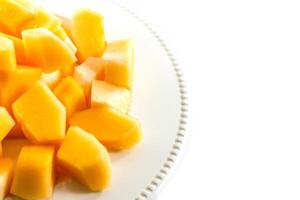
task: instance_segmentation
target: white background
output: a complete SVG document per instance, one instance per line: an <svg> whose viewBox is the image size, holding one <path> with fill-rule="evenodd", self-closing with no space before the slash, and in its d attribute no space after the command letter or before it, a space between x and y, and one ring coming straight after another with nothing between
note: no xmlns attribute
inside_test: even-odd
<svg viewBox="0 0 300 200"><path fill-rule="evenodd" d="M182 1L176 0L120 0L146 20L158 31L172 48L180 63L185 73L189 91L190 117L190 125L189 130L190 138L183 161L173 175L168 184L160 194L157 200L177 200L190 199L213 200L228 199L232 200L251 199L290 199L300 199L300 8L299 1L283 0L227 0L202 0L198 1L186 0Z"/></svg>

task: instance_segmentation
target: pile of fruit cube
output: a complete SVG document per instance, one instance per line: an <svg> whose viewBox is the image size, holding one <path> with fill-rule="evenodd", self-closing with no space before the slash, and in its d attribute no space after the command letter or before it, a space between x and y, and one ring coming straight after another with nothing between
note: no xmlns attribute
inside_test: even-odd
<svg viewBox="0 0 300 200"><path fill-rule="evenodd" d="M110 42L106 41L102 14L88 9L82 9L75 11L71 19L56 15L35 4L29 0L0 0L0 181L0 200L9 194L26 199L38 199L51 197L56 183L65 179L61 177L70 177L92 191L101 191L109 187L112 174L111 163L108 151L118 151L128 149L136 145L141 139L141 129L138 120L128 114L133 80L133 43L131 39L122 39Z"/></svg>

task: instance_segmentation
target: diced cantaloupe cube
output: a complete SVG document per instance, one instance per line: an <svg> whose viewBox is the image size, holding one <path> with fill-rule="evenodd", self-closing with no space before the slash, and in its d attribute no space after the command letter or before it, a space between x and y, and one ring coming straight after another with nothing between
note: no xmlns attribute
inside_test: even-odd
<svg viewBox="0 0 300 200"><path fill-rule="evenodd" d="M102 57L104 61L105 65L105 81L106 81L115 85L117 85L125 87L129 89L133 88L132 87L133 77L134 64L133 51L133 44L132 40L128 39L124 39L124 40L115 41L108 44L104 53Z"/></svg>
<svg viewBox="0 0 300 200"><path fill-rule="evenodd" d="M51 146L24 146L21 151L15 168L14 175L10 192L15 195L22 198L27 199L34 199L47 198L51 196L53 191L54 181L54 156L55 148Z"/></svg>
<svg viewBox="0 0 300 200"><path fill-rule="evenodd" d="M71 77L66 77L60 82L54 90L54 93L57 97L62 103L65 107L67 111L67 115L68 117L75 113L76 112L80 111L86 108L86 101L85 96L83 90L77 82Z"/></svg>
<svg viewBox="0 0 300 200"><path fill-rule="evenodd" d="M23 43L23 41L19 38L6 34L2 33L0 33L0 36L6 37L7 38L11 40L12 40L12 41L14 45L16 58L17 64L22 65L26 64L26 57L24 48Z"/></svg>
<svg viewBox="0 0 300 200"><path fill-rule="evenodd" d="M34 18L31 19L22 24L22 25L19 30L19 32L20 34L23 30L35 28L41 28L41 27L45 28L54 33L60 28L61 22L61 21L56 15L52 14L44 9L43 8L39 8L37 9L36 9L34 14Z"/></svg>
<svg viewBox="0 0 300 200"><path fill-rule="evenodd" d="M38 28L34 29L23 30L22 34L26 56L28 60L28 62L34 66L42 68L44 72L52 72L57 70L61 71L63 75L67 75L73 71L73 65L77 60L73 51L59 38L47 29L43 28Z"/></svg>
<svg viewBox="0 0 300 200"><path fill-rule="evenodd" d="M127 149L137 144L141 139L141 130L139 122L134 118L120 112L107 106L100 107L94 108L89 109L76 113L70 118L69 123L72 126L78 126L90 133L94 135L98 140L108 148L114 150L120 150Z"/></svg>
<svg viewBox="0 0 300 200"><path fill-rule="evenodd" d="M55 88L60 81L62 77L61 72L59 70L49 73L43 73L41 77L41 81L47 84L50 89L51 89Z"/></svg>
<svg viewBox="0 0 300 200"><path fill-rule="evenodd" d="M41 69L36 68L24 67L20 67L16 69L11 71L4 70L0 71L0 104L4 106L8 109L9 112L11 112L11 104L30 87L38 80L40 79L41 73Z"/></svg>
<svg viewBox="0 0 300 200"><path fill-rule="evenodd" d="M10 115L6 109L6 108L0 106L0 140L1 142L4 138L14 126L15 124L14 120L13 119Z"/></svg>
<svg viewBox="0 0 300 200"><path fill-rule="evenodd" d="M104 66L103 62L101 58L94 57L90 57L84 61L81 65L75 67L73 76L76 81L81 85L84 90L87 99L90 99L91 95L91 86L93 81L97 79L103 80L104 78Z"/></svg>
<svg viewBox="0 0 300 200"><path fill-rule="evenodd" d="M28 20L29 20L34 17L33 9L32 11L29 7L23 6L25 5L19 2L20 1L10 0L1 0L0 3L0 27L3 27L3 29L7 30L6 33L15 34L17 34L18 30L18 29L22 24Z"/></svg>
<svg viewBox="0 0 300 200"><path fill-rule="evenodd" d="M78 127L70 127L62 144L59 149L57 154L57 158L59 165L65 169L74 177L80 182L91 190L94 191L101 191L108 187L111 179L111 165L109 156L107 151L103 145L97 141L95 137L89 133L86 132Z"/></svg>
<svg viewBox="0 0 300 200"><path fill-rule="evenodd" d="M127 113L128 111L131 99L131 94L129 90L123 87L113 85L108 83L104 81L95 80L92 84L91 97L91 105L92 107L96 107L104 105L107 105L112 107L124 113Z"/></svg>
<svg viewBox="0 0 300 200"><path fill-rule="evenodd" d="M106 44L104 32L103 18L101 14L95 12L88 9L80 9L73 15L71 23L71 29L72 39L74 42L78 49L77 54L80 62L82 62L89 57L99 57L103 54Z"/></svg>
<svg viewBox="0 0 300 200"><path fill-rule="evenodd" d="M5 37L1 36L0 37L0 70L12 70L16 68L16 58L14 45L13 41ZM1 7L0 9L1 11Z"/></svg>
<svg viewBox="0 0 300 200"><path fill-rule="evenodd" d="M19 156L21 149L25 146L31 145L30 141L26 139L6 139L2 141L2 146L3 156L9 158L15 162L16 162Z"/></svg>
<svg viewBox="0 0 300 200"><path fill-rule="evenodd" d="M12 106L14 115L17 121L21 124L23 132L30 141L34 143L41 144L57 144L61 142L64 137L65 133L66 125L66 109L62 104L52 92L45 83L38 81L28 90L20 97L14 102Z"/></svg>
<svg viewBox="0 0 300 200"><path fill-rule="evenodd" d="M9 187L10 189L13 173L13 162L11 159L7 158L0 158L0 199L3 200L9 191Z"/></svg>
<svg viewBox="0 0 300 200"><path fill-rule="evenodd" d="M4 156L3 155L3 148L2 150L3 146L2 148L2 143L0 141L0 157Z"/></svg>

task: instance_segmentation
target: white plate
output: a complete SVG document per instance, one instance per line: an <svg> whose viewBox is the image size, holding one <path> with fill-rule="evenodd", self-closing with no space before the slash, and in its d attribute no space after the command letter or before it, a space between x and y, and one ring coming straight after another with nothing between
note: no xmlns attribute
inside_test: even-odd
<svg viewBox="0 0 300 200"><path fill-rule="evenodd" d="M105 19L106 35L108 41L126 37L132 37L135 42L135 73L133 103L131 111L133 115L140 119L142 125L144 137L142 143L129 151L118 153L111 153L113 168L113 176L111 187L107 190L101 193L90 193L78 184L73 183L57 186L52 199L59 200L120 200L149 199L161 184L161 183L174 164L184 138L186 111L186 103L184 87L182 83L182 77L172 56L160 37L143 21L133 13L117 3L106 0L65 0L61 1L45 0L36 1L51 11L64 16L71 16L76 8L87 7L102 13Z"/></svg>

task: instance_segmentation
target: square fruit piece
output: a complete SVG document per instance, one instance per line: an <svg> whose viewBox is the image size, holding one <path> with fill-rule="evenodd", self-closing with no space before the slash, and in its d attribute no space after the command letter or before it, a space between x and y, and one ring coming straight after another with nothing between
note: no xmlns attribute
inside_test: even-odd
<svg viewBox="0 0 300 200"><path fill-rule="evenodd" d="M70 75L73 71L74 64L77 60L75 53L69 48L67 44L47 29L45 28L35 28L31 29L23 30L22 35L24 46L25 51L29 64L36 67L41 67L43 71L48 73L53 71L60 70L64 76Z"/></svg>
<svg viewBox="0 0 300 200"><path fill-rule="evenodd" d="M62 103L61 103L45 83L38 81L28 90L20 97L14 102L12 106L14 115L19 124L20 124L25 135L30 141L36 144L59 144L63 139L65 135L66 123L66 110Z"/></svg>
<svg viewBox="0 0 300 200"><path fill-rule="evenodd" d="M73 16L71 22L71 32L72 38L78 50L76 55L81 63L89 57L101 57L104 51L106 44L104 32L104 28L103 17L102 15L98 13L88 9L79 9Z"/></svg>
<svg viewBox="0 0 300 200"><path fill-rule="evenodd" d="M78 126L90 133L94 135L99 141L109 149L114 150L121 150L128 149L135 145L140 141L142 137L140 125L138 121L134 118L116 110L108 106L99 107L88 109L74 114L69 120L69 124L72 126Z"/></svg>
<svg viewBox="0 0 300 200"><path fill-rule="evenodd" d="M125 87L131 91L133 79L134 63L133 41L130 39L124 39L122 40L115 41L108 43L108 44L102 57L103 60L105 65L105 81L106 81L112 84L120 86Z"/></svg>
<svg viewBox="0 0 300 200"><path fill-rule="evenodd" d="M26 21L33 18L34 16L34 9L24 4L23 1L11 0L1 0L0 3L0 29L5 31L3 32L13 35L17 35L18 31L18 28Z"/></svg>
<svg viewBox="0 0 300 200"><path fill-rule="evenodd" d="M14 126L15 124L14 120L13 119L5 108L0 106L0 143L4 138Z"/></svg>
<svg viewBox="0 0 300 200"><path fill-rule="evenodd" d="M94 136L78 127L70 127L63 142L58 151L57 155L57 159L60 166L65 169L75 178L81 183L93 191L101 191L108 187L111 179L111 164L109 156L107 151L103 145L97 141L97 140Z"/></svg>
<svg viewBox="0 0 300 200"><path fill-rule="evenodd" d="M19 197L26 199L34 199L47 198L51 196L53 191L54 181L54 156L55 148L51 146L24 146L21 151L15 167L13 180L11 189L11 193Z"/></svg>

